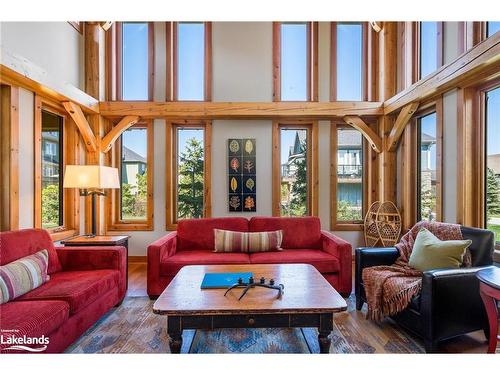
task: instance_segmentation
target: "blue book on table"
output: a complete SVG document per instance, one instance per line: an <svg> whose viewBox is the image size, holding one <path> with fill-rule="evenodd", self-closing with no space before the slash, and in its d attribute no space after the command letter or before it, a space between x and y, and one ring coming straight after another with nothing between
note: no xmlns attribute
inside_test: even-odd
<svg viewBox="0 0 500 375"><path fill-rule="evenodd" d="M242 278L244 283L248 282L249 277L253 277L253 273L249 272L244 273L206 273L203 280L201 285L201 289L227 288L238 282L238 278Z"/></svg>

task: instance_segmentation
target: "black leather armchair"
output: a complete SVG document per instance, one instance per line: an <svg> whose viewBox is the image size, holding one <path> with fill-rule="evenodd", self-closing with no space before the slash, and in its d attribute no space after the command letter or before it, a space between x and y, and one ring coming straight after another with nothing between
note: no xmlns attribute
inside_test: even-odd
<svg viewBox="0 0 500 375"><path fill-rule="evenodd" d="M423 338L426 352L435 352L440 341L481 329L488 335L488 323L486 313L479 292L479 282L475 275L478 270L489 266L493 267L494 236L491 231L475 228L461 227L463 238L473 240L470 248L472 260L472 268L430 270L423 273L421 293L413 298L410 304L405 310L391 318L406 329ZM361 309L366 300L362 277L362 270L367 267L393 264L399 256L398 249L393 248L357 248L355 252L356 269L355 274L355 287L356 305L357 311Z"/></svg>

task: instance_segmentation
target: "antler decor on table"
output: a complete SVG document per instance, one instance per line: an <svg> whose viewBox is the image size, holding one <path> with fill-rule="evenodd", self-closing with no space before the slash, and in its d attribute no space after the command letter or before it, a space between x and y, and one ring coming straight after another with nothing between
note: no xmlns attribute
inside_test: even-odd
<svg viewBox="0 0 500 375"><path fill-rule="evenodd" d="M238 300L242 299L248 291L250 289L256 287L261 287L265 288L278 290L278 295L277 297L279 300L284 292L284 285L282 284L275 285L274 279L270 279L267 285L264 277L260 278L259 282L255 282L253 277L250 277L247 283L244 283L242 278L239 278L237 283L233 284L232 286L228 288L224 294L224 297L231 290L235 288L245 288Z"/></svg>

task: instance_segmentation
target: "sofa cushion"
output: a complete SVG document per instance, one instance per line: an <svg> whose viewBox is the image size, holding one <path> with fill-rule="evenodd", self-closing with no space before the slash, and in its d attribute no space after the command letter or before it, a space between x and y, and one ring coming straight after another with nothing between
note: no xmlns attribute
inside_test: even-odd
<svg viewBox="0 0 500 375"><path fill-rule="evenodd" d="M6 265L0 266L0 304L16 298L40 286L51 278L47 275L48 255L47 250L43 250L29 256L21 258Z"/></svg>
<svg viewBox="0 0 500 375"><path fill-rule="evenodd" d="M221 229L242 232L248 232L248 221L246 218L236 217L232 218L215 218L193 219L179 220L177 227L177 250L193 250L214 249L214 229Z"/></svg>
<svg viewBox="0 0 500 375"><path fill-rule="evenodd" d="M68 319L69 313L69 306L65 301L48 300L46 301L12 301L0 306L0 329L5 343L9 336L20 337L24 335L28 337L39 337L43 335L47 336L62 325ZM1 351L11 344L0 344ZM9 330L17 330L17 332L9 332Z"/></svg>
<svg viewBox="0 0 500 375"><path fill-rule="evenodd" d="M249 264L249 255L245 253L217 253L210 249L211 250L186 250L177 252L176 254L170 257L162 259L160 263L160 275L165 276L174 276L183 266L190 265L203 265L226 264Z"/></svg>
<svg viewBox="0 0 500 375"><path fill-rule="evenodd" d="M248 232L240 232L217 229L214 229L214 251L222 253L243 252L248 252Z"/></svg>
<svg viewBox="0 0 500 375"><path fill-rule="evenodd" d="M24 295L15 301L34 300L61 300L67 302L70 308L70 315L74 314L83 308L89 305L101 296L119 285L119 271L104 269L102 270L78 271L66 271L53 274L50 281L38 288Z"/></svg>
<svg viewBox="0 0 500 375"><path fill-rule="evenodd" d="M286 264L293 263L298 263L309 264L313 266L321 273L331 273L338 272L340 268L339 261L335 256L317 249L288 249L278 252L274 252L254 253L250 254L250 262L253 264L277 264L282 263Z"/></svg>
<svg viewBox="0 0 500 375"><path fill-rule="evenodd" d="M287 249L321 249L321 230L320 219L317 217L296 217L292 218L282 217L254 217L250 219L249 226L250 232L256 232L282 230L283 232L282 248Z"/></svg>
<svg viewBox="0 0 500 375"><path fill-rule="evenodd" d="M20 258L31 255L45 249L48 250L49 260L47 273L50 274L61 271L62 267L52 241L47 231L40 229L23 229L25 230L9 231L0 233L0 241L1 245L0 250L0 265L4 265L12 262Z"/></svg>

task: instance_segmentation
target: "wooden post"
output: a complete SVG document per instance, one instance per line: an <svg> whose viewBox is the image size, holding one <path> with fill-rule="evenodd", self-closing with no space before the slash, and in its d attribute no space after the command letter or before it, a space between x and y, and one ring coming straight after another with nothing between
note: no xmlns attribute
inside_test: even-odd
<svg viewBox="0 0 500 375"><path fill-rule="evenodd" d="M19 226L19 169L18 158L19 136L19 117L18 112L19 96L19 92L18 88L6 85L0 85L0 152L1 169L0 178L0 231L16 230Z"/></svg>
<svg viewBox="0 0 500 375"><path fill-rule="evenodd" d="M99 100L103 100L103 93L101 93L100 84L100 33L103 32L99 22L86 22L84 34L85 43L85 90L87 94ZM86 164L91 165L104 165L104 158L100 150L100 141L104 134L104 118L99 115L89 115L88 122L97 142L97 147L95 151L87 150L86 157ZM100 195L97 199L96 215L97 221L97 235L102 234L104 221L103 216L104 208L103 199ZM85 204L85 232L90 234L92 217L92 205L91 198L87 197Z"/></svg>
<svg viewBox="0 0 500 375"><path fill-rule="evenodd" d="M391 97L396 93L397 73L397 22L384 22L382 31L378 33L379 41L379 100L383 101ZM382 201L391 201L397 204L396 200L397 194L397 176L396 172L397 166L396 152L388 151L387 141L394 122L392 117L388 116L384 116L379 119L379 134L383 141L382 151L379 156L379 199Z"/></svg>

